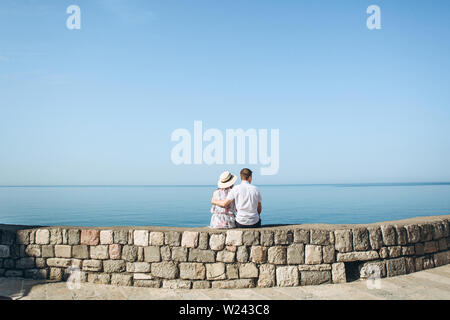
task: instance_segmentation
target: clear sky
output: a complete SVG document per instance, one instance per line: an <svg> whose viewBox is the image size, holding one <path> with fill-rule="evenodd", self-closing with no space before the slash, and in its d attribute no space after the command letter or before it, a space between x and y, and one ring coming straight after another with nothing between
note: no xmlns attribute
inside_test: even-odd
<svg viewBox="0 0 450 320"><path fill-rule="evenodd" d="M175 144L170 139L173 130L184 127L192 132L194 120L202 120L205 129L263 128L280 130L280 167L277 176L259 176L259 165L253 166L256 184L450 181L450 1L356 0L352 1L250 0L177 0L152 1L142 0L22 0L0 2L0 185L111 184L214 184L221 171L228 169L237 174L242 165L174 165L169 155ZM66 29L67 7L73 3L81 7L81 30ZM381 30L370 30L366 27L367 7L373 3L381 8Z"/></svg>

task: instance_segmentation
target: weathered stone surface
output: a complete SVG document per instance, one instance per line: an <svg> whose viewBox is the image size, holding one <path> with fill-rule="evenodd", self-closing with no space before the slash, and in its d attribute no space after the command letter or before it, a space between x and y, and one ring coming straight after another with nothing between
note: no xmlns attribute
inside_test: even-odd
<svg viewBox="0 0 450 320"><path fill-rule="evenodd" d="M267 249L266 247L258 246L253 246L251 247L250 256L250 261L260 264L265 263L267 259Z"/></svg>
<svg viewBox="0 0 450 320"><path fill-rule="evenodd" d="M226 271L227 279L238 279L239 277L239 269L238 265L234 264L226 264Z"/></svg>
<svg viewBox="0 0 450 320"><path fill-rule="evenodd" d="M137 256L138 250L136 246L128 245L124 245L122 249L122 259L129 262L133 262L137 260Z"/></svg>
<svg viewBox="0 0 450 320"><path fill-rule="evenodd" d="M144 260L144 247L138 247L138 254L137 261L139 262L143 262Z"/></svg>
<svg viewBox="0 0 450 320"><path fill-rule="evenodd" d="M111 283L111 276L110 274L98 273L88 273L87 280L90 283L96 284L100 284L107 285Z"/></svg>
<svg viewBox="0 0 450 320"><path fill-rule="evenodd" d="M318 229L314 230L310 230L310 244L317 245L329 245L331 244L330 239L330 232L326 230L322 230Z"/></svg>
<svg viewBox="0 0 450 320"><path fill-rule="evenodd" d="M381 228L382 233L383 243L385 246L393 246L397 244L396 239L396 235L395 228L391 225L382 225Z"/></svg>
<svg viewBox="0 0 450 320"><path fill-rule="evenodd" d="M68 245L55 245L54 249L54 253L56 257L65 258L71 258L72 256L72 246ZM43 256L44 258L44 255Z"/></svg>
<svg viewBox="0 0 450 320"><path fill-rule="evenodd" d="M209 289L211 287L211 283L208 281L193 281L192 284L192 288L195 289Z"/></svg>
<svg viewBox="0 0 450 320"><path fill-rule="evenodd" d="M133 239L133 244L137 246L148 246L149 244L149 231L147 230L134 230Z"/></svg>
<svg viewBox="0 0 450 320"><path fill-rule="evenodd" d="M26 245L30 244L30 235L31 231L29 230L18 230L16 233L16 243L18 244L22 244Z"/></svg>
<svg viewBox="0 0 450 320"><path fill-rule="evenodd" d="M21 258L16 261L16 268L19 269L31 269L35 267L35 258L33 257L23 257L25 258Z"/></svg>
<svg viewBox="0 0 450 320"><path fill-rule="evenodd" d="M222 280L226 279L225 264L223 263L214 263L210 264L206 264L206 278L209 280Z"/></svg>
<svg viewBox="0 0 450 320"><path fill-rule="evenodd" d="M209 245L211 249L212 250L219 251L224 249L225 245L225 234L214 234L210 236Z"/></svg>
<svg viewBox="0 0 450 320"><path fill-rule="evenodd" d="M217 252L217 254L216 261L219 262L231 263L235 261L236 252L234 252L226 250L224 250Z"/></svg>
<svg viewBox="0 0 450 320"><path fill-rule="evenodd" d="M421 241L423 242L427 241L431 241L433 237L433 229L431 224L420 224L419 226L421 230Z"/></svg>
<svg viewBox="0 0 450 320"><path fill-rule="evenodd" d="M50 244L56 245L57 244L62 244L63 241L62 236L62 230L58 228L56 229L50 229Z"/></svg>
<svg viewBox="0 0 450 320"><path fill-rule="evenodd" d="M301 229L298 229L294 230L294 243L310 244L309 243L310 235L309 230Z"/></svg>
<svg viewBox="0 0 450 320"><path fill-rule="evenodd" d="M295 243L287 247L287 263L290 264L304 264L305 260L305 255L304 244L299 243Z"/></svg>
<svg viewBox="0 0 450 320"><path fill-rule="evenodd" d="M109 255L110 259L115 260L121 259L121 255L122 247L120 244L112 244L110 245L109 246Z"/></svg>
<svg viewBox="0 0 450 320"><path fill-rule="evenodd" d="M116 273L125 272L126 268L126 262L123 260L106 260L104 261L103 262L103 271L106 273Z"/></svg>
<svg viewBox="0 0 450 320"><path fill-rule="evenodd" d="M132 286L133 284L133 280L132 275L120 274L112 274L111 277L111 285L120 286Z"/></svg>
<svg viewBox="0 0 450 320"><path fill-rule="evenodd" d="M434 263L436 267L442 266L450 263L450 251L445 251L447 252L440 252L433 255L433 257Z"/></svg>
<svg viewBox="0 0 450 320"><path fill-rule="evenodd" d="M379 250L383 245L382 237L381 228L377 227L368 227L367 229L369 233L369 237L370 247L374 250Z"/></svg>
<svg viewBox="0 0 450 320"><path fill-rule="evenodd" d="M149 244L152 246L160 246L164 245L164 233L162 232L157 232L151 231L153 232L150 232ZM168 241L170 243L166 243L169 244L173 243L173 239L168 239ZM179 243L175 245L179 246ZM178 231L177 234L179 235Z"/></svg>
<svg viewBox="0 0 450 320"><path fill-rule="evenodd" d="M182 241L181 245L184 247L191 248L196 248L198 245L199 232L184 231L182 237Z"/></svg>
<svg viewBox="0 0 450 320"><path fill-rule="evenodd" d="M260 235L259 231L247 230L243 232L243 244L248 246L255 245L259 245L260 241Z"/></svg>
<svg viewBox="0 0 450 320"><path fill-rule="evenodd" d="M0 258L9 258L10 256L10 247L6 245L0 245Z"/></svg>
<svg viewBox="0 0 450 320"><path fill-rule="evenodd" d="M36 257L40 257L42 254L41 246L37 245L27 245L25 249L25 254L28 256ZM2 256L2 246L0 245L0 259ZM3 246L8 248L8 253L9 251L9 247L5 246ZM47 246L49 245L44 245ZM44 247L43 245L42 247Z"/></svg>
<svg viewBox="0 0 450 320"><path fill-rule="evenodd" d="M159 278L170 279L176 279L178 276L178 269L176 264L172 262L168 262L164 261L165 262L153 263L152 263L151 267L151 271L152 275Z"/></svg>
<svg viewBox="0 0 450 320"><path fill-rule="evenodd" d="M188 258L188 249L183 247L172 247L172 251L171 256L173 261L180 262L186 262Z"/></svg>
<svg viewBox="0 0 450 320"><path fill-rule="evenodd" d="M420 228L418 225L412 224L414 225L406 225L405 228L407 232L407 239L408 243L412 243L413 244L419 242L421 238L421 233Z"/></svg>
<svg viewBox="0 0 450 320"><path fill-rule="evenodd" d="M361 251L362 252L337 253L337 261L340 262L364 261L374 260L379 258L378 252L374 251L364 251L366 252Z"/></svg>
<svg viewBox="0 0 450 320"><path fill-rule="evenodd" d="M437 241L427 241L429 242L425 242L424 247L424 252L425 254L434 253L438 251L438 248Z"/></svg>
<svg viewBox="0 0 450 320"><path fill-rule="evenodd" d="M382 278L386 277L386 272L385 261L370 261L372 262L367 262L361 265L359 265L360 278L365 279L375 279Z"/></svg>
<svg viewBox="0 0 450 320"><path fill-rule="evenodd" d="M394 227L396 231L397 239L397 244L400 245L406 245L407 243L407 232L405 227L397 225L394 226Z"/></svg>
<svg viewBox="0 0 450 320"><path fill-rule="evenodd" d="M100 233L100 244L105 245L113 244L113 231L111 230L101 230Z"/></svg>
<svg viewBox="0 0 450 320"><path fill-rule="evenodd" d="M305 248L305 263L308 264L321 264L322 262L322 247L318 245L306 245Z"/></svg>
<svg viewBox="0 0 450 320"><path fill-rule="evenodd" d="M264 264L259 266L259 276L257 284L258 287L271 287L275 286L276 282L275 273L275 266L270 264Z"/></svg>
<svg viewBox="0 0 450 320"><path fill-rule="evenodd" d="M422 271L423 269L423 263L424 257L416 257L415 260L415 270L418 271Z"/></svg>
<svg viewBox="0 0 450 320"><path fill-rule="evenodd" d="M217 281L213 281L211 284L213 289L217 288L218 289L225 289L246 288L254 288L255 286L255 280L253 279L237 279L235 280Z"/></svg>
<svg viewBox="0 0 450 320"><path fill-rule="evenodd" d="M50 267L66 268L70 266L71 265L71 261L70 259L60 258L51 258L47 259L47 265Z"/></svg>
<svg viewBox="0 0 450 320"><path fill-rule="evenodd" d="M134 273L133 276L133 280L154 280L154 278L151 274L147 273ZM128 269L128 266L127 267Z"/></svg>
<svg viewBox="0 0 450 320"><path fill-rule="evenodd" d="M237 250L237 246L230 246L226 245L225 247L227 251L234 252L238 251Z"/></svg>
<svg viewBox="0 0 450 320"><path fill-rule="evenodd" d="M114 230L113 235L113 239L115 244L119 244L124 245L128 244L128 230Z"/></svg>
<svg viewBox="0 0 450 320"><path fill-rule="evenodd" d="M353 249L357 251L365 251L370 249L369 237L369 233L367 229L365 228L357 228L352 230L353 244Z"/></svg>
<svg viewBox="0 0 450 320"><path fill-rule="evenodd" d="M330 271L332 267L332 265L330 264L310 265L306 265L302 264L304 265L299 265L298 268L299 271Z"/></svg>
<svg viewBox="0 0 450 320"><path fill-rule="evenodd" d="M292 243L293 243L293 232L289 230L275 230L274 233L274 241L275 245L288 245Z"/></svg>
<svg viewBox="0 0 450 320"><path fill-rule="evenodd" d="M334 245L331 245L327 246L323 246L322 249L322 254L323 262L326 263L331 263L335 262L335 249Z"/></svg>
<svg viewBox="0 0 450 320"><path fill-rule="evenodd" d="M380 258L385 259L389 257L389 249L387 247L383 247L378 251Z"/></svg>
<svg viewBox="0 0 450 320"><path fill-rule="evenodd" d="M24 277L38 280L42 280L47 279L48 275L48 273L47 269L26 269L28 270L24 270Z"/></svg>
<svg viewBox="0 0 450 320"><path fill-rule="evenodd" d="M171 251L169 246L162 246L161 248L160 246L161 258L164 261L171 261ZM186 247L185 249L187 249Z"/></svg>
<svg viewBox="0 0 450 320"><path fill-rule="evenodd" d="M264 230L260 232L260 234L261 242L260 240L261 245L266 246L270 246L274 245L274 235L272 231L266 230Z"/></svg>
<svg viewBox="0 0 450 320"><path fill-rule="evenodd" d="M236 256L236 260L239 262L245 263L243 262L248 262L249 255L248 250L246 246L241 246L237 248Z"/></svg>
<svg viewBox="0 0 450 320"><path fill-rule="evenodd" d="M415 254L421 256L419 255L424 255L424 244L422 243L416 243L415 246Z"/></svg>
<svg viewBox="0 0 450 320"><path fill-rule="evenodd" d="M188 261L193 262L215 262L215 252L211 250L191 249L189 249L189 252Z"/></svg>
<svg viewBox="0 0 450 320"><path fill-rule="evenodd" d="M64 273L64 269L60 268L50 268L49 279L52 280L61 281L63 279Z"/></svg>
<svg viewBox="0 0 450 320"><path fill-rule="evenodd" d="M144 247L144 261L149 262L160 262L161 260L161 258L160 247L156 246L147 246L149 247Z"/></svg>
<svg viewBox="0 0 450 320"><path fill-rule="evenodd" d="M46 266L46 259L42 258L35 258L36 267L42 269L40 268L45 268Z"/></svg>
<svg viewBox="0 0 450 320"><path fill-rule="evenodd" d="M394 258L398 257L402 255L402 247L400 246L393 246L388 248L389 250L389 256L390 258Z"/></svg>
<svg viewBox="0 0 450 320"><path fill-rule="evenodd" d="M448 246L447 241L444 237L443 239L438 240L438 247L439 251L442 251L447 250Z"/></svg>
<svg viewBox="0 0 450 320"><path fill-rule="evenodd" d="M239 266L239 272L240 278L257 278L259 273L257 266L253 263L244 263Z"/></svg>
<svg viewBox="0 0 450 320"><path fill-rule="evenodd" d="M277 286L281 286L285 287L290 286L298 286L299 282L299 272L297 267L295 266L280 266L276 267L276 282Z"/></svg>
<svg viewBox="0 0 450 320"><path fill-rule="evenodd" d="M68 244L71 245L79 245L80 243L80 230L76 229L69 229L68 232Z"/></svg>
<svg viewBox="0 0 450 320"><path fill-rule="evenodd" d="M199 238L198 247L200 249L208 249L208 245L209 237L208 233L204 232L202 232L199 234Z"/></svg>
<svg viewBox="0 0 450 320"><path fill-rule="evenodd" d="M102 270L102 261L98 260L83 260L82 265L83 272L84 271L88 271L97 272Z"/></svg>
<svg viewBox="0 0 450 320"><path fill-rule="evenodd" d="M205 266L201 263L181 263L179 264L180 274L180 279L199 280L205 280L206 270Z"/></svg>
<svg viewBox="0 0 450 320"><path fill-rule="evenodd" d="M52 245L42 245L41 248L41 254L40 256L43 258L51 258L55 257L54 246ZM59 256L65 258L70 258L71 256L71 248L70 250L70 254L69 256L65 255L66 256ZM61 251L59 254L61 255ZM39 255L38 256L35 257L39 257Z"/></svg>
<svg viewBox="0 0 450 320"><path fill-rule="evenodd" d="M268 262L272 264L280 265L288 263L287 262L287 256L286 247L276 246L274 247L270 247L268 250Z"/></svg>
<svg viewBox="0 0 450 320"><path fill-rule="evenodd" d="M406 274L406 266L405 259L403 256L402 258L392 259L386 260L386 264L387 276L389 277Z"/></svg>
<svg viewBox="0 0 450 320"><path fill-rule="evenodd" d="M129 262L127 263L126 264L126 271L132 273L148 273L151 271L151 267L150 263L146 262Z"/></svg>
<svg viewBox="0 0 450 320"><path fill-rule="evenodd" d="M341 262L337 263L332 264L332 279L333 283L345 283L346 281L346 275L345 264Z"/></svg>
<svg viewBox="0 0 450 320"><path fill-rule="evenodd" d="M415 253L415 246L413 245L408 245L410 246L406 246L402 247L402 254L403 256L407 256L414 255Z"/></svg>
<svg viewBox="0 0 450 320"><path fill-rule="evenodd" d="M166 245L175 246L180 246L181 244L181 233L175 231L165 232L165 243Z"/></svg>
<svg viewBox="0 0 450 320"><path fill-rule="evenodd" d="M335 240L335 247L337 251L341 253L348 252L352 251L353 248L352 243L352 234L351 230L337 230L334 232Z"/></svg>
<svg viewBox="0 0 450 320"><path fill-rule="evenodd" d="M135 287L139 287L156 288L160 288L161 286L161 281L159 280L146 280L136 279L138 280L133 280L133 284Z"/></svg>
<svg viewBox="0 0 450 320"><path fill-rule="evenodd" d="M101 231L92 229L90 230L82 230L81 233L81 244L87 245L94 246L98 245L100 241L100 232Z"/></svg>
<svg viewBox="0 0 450 320"><path fill-rule="evenodd" d="M325 283L331 283L331 272L329 271L301 271L301 275L300 277L301 281L301 285L317 285Z"/></svg>
<svg viewBox="0 0 450 320"><path fill-rule="evenodd" d="M178 280L164 280L162 286L165 289L190 289L191 287L191 282L186 280L180 280L176 279Z"/></svg>
<svg viewBox="0 0 450 320"><path fill-rule="evenodd" d="M35 236L36 238L35 243L38 244L49 244L50 242L50 234L49 230L45 229L40 229L36 231L36 235Z"/></svg>
<svg viewBox="0 0 450 320"><path fill-rule="evenodd" d="M226 234L226 245L228 245L239 246L243 244L243 232L239 230L228 230Z"/></svg>
<svg viewBox="0 0 450 320"><path fill-rule="evenodd" d="M423 269L427 269L434 268L435 264L434 266L434 261L432 256L424 256L423 261Z"/></svg>

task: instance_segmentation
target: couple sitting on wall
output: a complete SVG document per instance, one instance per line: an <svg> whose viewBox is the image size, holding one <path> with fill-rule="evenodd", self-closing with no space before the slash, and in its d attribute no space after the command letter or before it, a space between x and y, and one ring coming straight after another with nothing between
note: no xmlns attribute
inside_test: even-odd
<svg viewBox="0 0 450 320"><path fill-rule="evenodd" d="M252 170L245 168L240 171L241 185L233 186L238 178L227 171L221 174L218 183L218 188L214 193L211 201L212 205L211 210L212 215L210 225L211 228L219 229L240 228L257 228L261 226L260 214L262 210L261 201L261 195L259 189L255 186L251 185L252 179Z"/></svg>

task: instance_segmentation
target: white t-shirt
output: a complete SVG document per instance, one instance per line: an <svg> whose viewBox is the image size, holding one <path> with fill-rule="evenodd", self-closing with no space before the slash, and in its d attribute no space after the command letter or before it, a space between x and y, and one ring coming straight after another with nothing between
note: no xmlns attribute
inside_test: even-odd
<svg viewBox="0 0 450 320"><path fill-rule="evenodd" d="M237 212L236 217L236 221L241 224L246 225L252 225L258 223L260 218L257 211L258 203L262 201L261 195L259 189L246 181L242 181L242 183L232 188L227 197L228 200L235 200L235 204Z"/></svg>

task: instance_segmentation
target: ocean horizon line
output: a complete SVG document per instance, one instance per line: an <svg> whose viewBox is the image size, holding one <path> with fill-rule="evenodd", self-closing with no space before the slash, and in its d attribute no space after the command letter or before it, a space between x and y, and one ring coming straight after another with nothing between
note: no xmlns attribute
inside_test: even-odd
<svg viewBox="0 0 450 320"><path fill-rule="evenodd" d="M257 184L257 186L283 186L287 187L292 186L302 186L306 187L321 186L325 186L350 187L355 186L359 187L370 186L423 186L450 185L450 181L445 181L443 182L380 182L358 183L312 183L298 184L294 183L282 184ZM195 185L185 184L155 184L129 185L125 184L123 185L119 184L109 185L98 184L87 185L81 184L79 185L0 185L0 188L80 188L84 187L88 188L125 187L137 187L135 188L144 187L216 187L216 184L199 184Z"/></svg>

